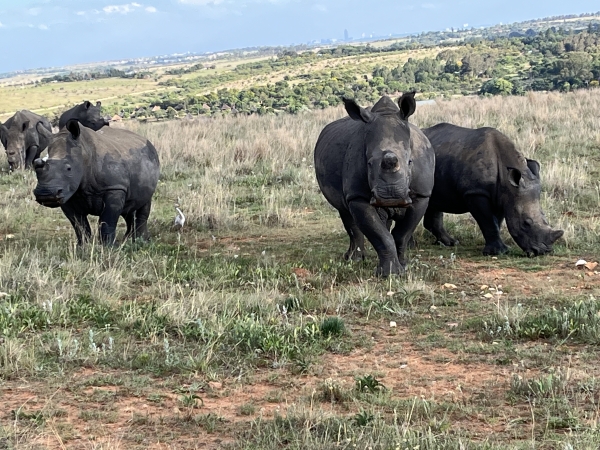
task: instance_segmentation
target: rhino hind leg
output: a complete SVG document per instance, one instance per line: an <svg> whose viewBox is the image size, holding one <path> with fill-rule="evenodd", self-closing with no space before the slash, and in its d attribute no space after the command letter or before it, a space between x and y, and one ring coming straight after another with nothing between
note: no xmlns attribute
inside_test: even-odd
<svg viewBox="0 0 600 450"><path fill-rule="evenodd" d="M128 213L121 216L126 220L126 222L127 230L126 228L125 239L130 238L135 239L134 233L135 231L135 211L132 211Z"/></svg>
<svg viewBox="0 0 600 450"><path fill-rule="evenodd" d="M363 260L365 256L364 251L364 235L355 222L351 214L347 211L340 211L339 213L350 240L348 251L344 255L344 260L359 261Z"/></svg>
<svg viewBox="0 0 600 450"><path fill-rule="evenodd" d="M497 220L502 217L494 213L491 202L488 197L478 195L469 197L468 202L469 211L476 221L485 239L485 245L483 251L484 255L497 255L507 253L509 248L502 240L500 236L500 225L501 221Z"/></svg>
<svg viewBox="0 0 600 450"><path fill-rule="evenodd" d="M439 243L445 246L454 246L460 243L459 241L451 236L444 227L443 222L443 212L439 211L433 211L429 209L425 212L424 221L424 226L427 230L433 234L436 239L435 243L438 244Z"/></svg>
<svg viewBox="0 0 600 450"><path fill-rule="evenodd" d="M147 223L150 214L151 206L151 200L135 212L135 227L133 237L133 239L141 238L146 241L150 238Z"/></svg>

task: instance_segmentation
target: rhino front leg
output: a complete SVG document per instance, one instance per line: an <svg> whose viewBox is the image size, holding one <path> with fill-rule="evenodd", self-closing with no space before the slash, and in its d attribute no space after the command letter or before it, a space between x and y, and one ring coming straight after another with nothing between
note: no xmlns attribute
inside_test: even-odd
<svg viewBox="0 0 600 450"><path fill-rule="evenodd" d="M483 235L486 242L483 251L483 255L499 255L507 252L509 248L505 245L500 236L500 225L497 216L494 212L489 198L481 195L473 195L468 198L467 203L469 211L476 221Z"/></svg>
<svg viewBox="0 0 600 450"><path fill-rule="evenodd" d="M35 145L33 145L26 150L25 164L25 168L27 169L31 168L33 161L38 158L41 152L39 146Z"/></svg>
<svg viewBox="0 0 600 450"><path fill-rule="evenodd" d="M412 236L417 226L423 217L427 208L429 201L429 197L415 197L411 205L407 207L403 217L399 217L392 231L392 235L394 239L399 262L404 268L407 264L406 251L411 241L413 241Z"/></svg>
<svg viewBox="0 0 600 450"><path fill-rule="evenodd" d="M391 274L398 274L403 273L404 268L399 262L394 240L386 225L377 213L376 209L365 200L360 199L349 202L349 208L353 218L360 231L364 234L373 246L379 257L379 262L376 273L378 275L387 276Z"/></svg>
<svg viewBox="0 0 600 450"><path fill-rule="evenodd" d="M73 227L77 237L78 245L82 245L84 242L88 241L91 237L91 228L88 220L86 215L81 214L77 212L67 203L67 204L60 206L63 212L70 222Z"/></svg>
<svg viewBox="0 0 600 450"><path fill-rule="evenodd" d="M345 229L346 230L350 240L348 251L343 255L346 260L360 261L364 259L364 235L355 222L350 212L346 210L339 212L342 221Z"/></svg>
<svg viewBox="0 0 600 450"><path fill-rule="evenodd" d="M103 244L108 245L113 245L116 237L116 229L118 220L122 212L125 201L126 192L119 190L109 191L104 195L104 208L99 218L100 226L100 233Z"/></svg>
<svg viewBox="0 0 600 450"><path fill-rule="evenodd" d="M424 227L433 234L436 239L436 243L440 243L446 246L454 246L460 242L454 238L445 230L443 222L443 212L439 211L432 211L431 209L427 209L424 218Z"/></svg>

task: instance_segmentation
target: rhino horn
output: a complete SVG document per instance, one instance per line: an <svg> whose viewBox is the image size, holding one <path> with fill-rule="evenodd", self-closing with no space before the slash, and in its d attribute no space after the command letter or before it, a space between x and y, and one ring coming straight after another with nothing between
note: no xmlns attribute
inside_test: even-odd
<svg viewBox="0 0 600 450"><path fill-rule="evenodd" d="M35 169L41 169L45 165L45 161L41 158L38 158L33 161L34 170Z"/></svg>
<svg viewBox="0 0 600 450"><path fill-rule="evenodd" d="M564 235L564 231L562 230L553 230L550 234L551 243L553 243L555 242Z"/></svg>

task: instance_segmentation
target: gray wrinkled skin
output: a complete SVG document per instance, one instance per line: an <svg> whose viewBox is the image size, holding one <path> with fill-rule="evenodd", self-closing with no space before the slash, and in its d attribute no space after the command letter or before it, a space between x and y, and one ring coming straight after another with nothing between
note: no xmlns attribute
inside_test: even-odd
<svg viewBox="0 0 600 450"><path fill-rule="evenodd" d="M121 215L127 223L127 236L148 238L147 221L150 212L152 196L156 188L159 176L159 162L156 150L148 140L128 130L106 128L97 132L82 126L75 120L69 120L64 130L53 136L48 149L48 161L37 159L34 164L38 181L34 194L38 203L48 207L60 207L73 226L80 244L92 235L87 215L99 216L101 238L104 244L114 244L117 220Z"/></svg>
<svg viewBox="0 0 600 450"><path fill-rule="evenodd" d="M538 162L524 158L507 136L492 128L470 129L444 123L423 130L433 146L436 154L435 184L423 224L443 245L454 245L458 243L443 227L443 213L461 214L468 212L475 218L485 238L484 256L504 253L509 249L500 238L501 221L506 220L508 231L519 246L529 257L551 252L553 243L563 235L563 230L553 230L548 224L540 207L540 166Z"/></svg>
<svg viewBox="0 0 600 450"><path fill-rule="evenodd" d="M12 117L7 120L2 126L0 123L0 140L6 151L9 168L13 170L24 167L27 168L31 167L33 160L39 157L41 152L48 146L48 140L39 134L35 128L39 121L47 131L51 133L51 125L47 119L41 116L26 110L18 112Z"/></svg>
<svg viewBox="0 0 600 450"><path fill-rule="evenodd" d="M109 125L109 121L104 118L101 113L101 102L97 102L94 107L91 102L87 101L70 109L62 114L59 120L59 130L62 130L66 125L69 120L74 119L78 121L82 125L96 131L104 127Z"/></svg>
<svg viewBox="0 0 600 450"><path fill-rule="evenodd" d="M345 259L362 259L364 255L364 237L366 236L377 252L379 261L376 273L384 276L403 273L407 262L405 252L414 230L424 214L432 191L435 160L434 152L428 140L418 127L408 123L407 119L415 110L414 92L403 95L398 102L400 108L388 97L382 97L370 110L360 107L350 100L343 100L349 116L329 124L322 130L317 142L314 155L316 175L320 188L328 202L337 209L350 239L350 246L345 255ZM390 226L394 221L394 227L390 233Z"/></svg>

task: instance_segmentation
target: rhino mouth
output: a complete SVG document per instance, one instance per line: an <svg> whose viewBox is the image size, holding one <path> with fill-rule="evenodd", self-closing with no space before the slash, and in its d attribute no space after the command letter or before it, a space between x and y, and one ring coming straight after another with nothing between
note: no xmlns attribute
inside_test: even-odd
<svg viewBox="0 0 600 450"><path fill-rule="evenodd" d="M61 189L55 190L51 190L38 188L34 190L34 194L37 202L42 205L47 207L54 208L61 206L64 202L64 196Z"/></svg>
<svg viewBox="0 0 600 450"><path fill-rule="evenodd" d="M62 198L50 197L36 197L36 201L43 206L47 207L54 208L61 206L62 202Z"/></svg>
<svg viewBox="0 0 600 450"><path fill-rule="evenodd" d="M409 206L412 202L409 194L405 195L405 191L402 190L395 186L387 186L385 187L379 187L372 189L371 194L372 194L370 204L376 207L405 208Z"/></svg>
<svg viewBox="0 0 600 450"><path fill-rule="evenodd" d="M405 208L409 206L412 202L410 198L406 200L398 199L389 199L374 197L372 197L370 201L371 205L376 207L397 208Z"/></svg>

